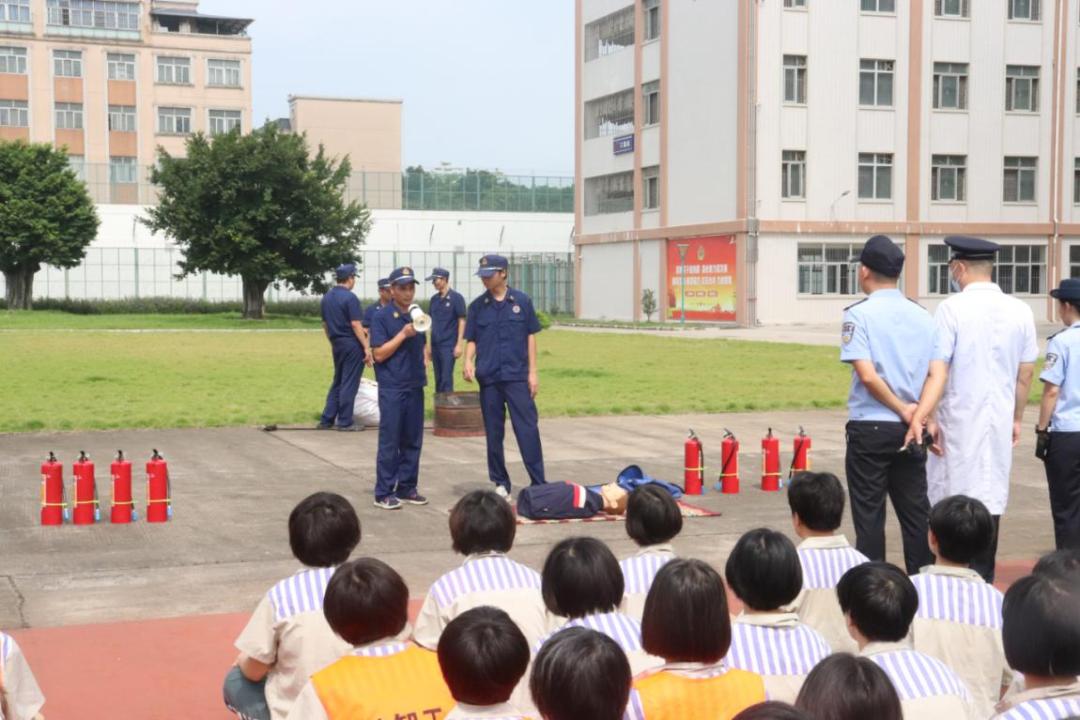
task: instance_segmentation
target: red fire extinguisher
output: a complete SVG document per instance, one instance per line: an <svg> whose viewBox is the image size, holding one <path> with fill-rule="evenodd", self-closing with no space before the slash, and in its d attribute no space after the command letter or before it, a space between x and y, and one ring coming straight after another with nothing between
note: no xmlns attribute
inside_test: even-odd
<svg viewBox="0 0 1080 720"><path fill-rule="evenodd" d="M111 523L116 524L128 524L134 519L134 502L132 498L132 463L125 458L122 450L118 450L117 458L111 463L112 489Z"/></svg>
<svg viewBox="0 0 1080 720"><path fill-rule="evenodd" d="M740 489L738 461L739 445L738 440L730 430L725 429L721 449L721 488L723 494L738 494Z"/></svg>
<svg viewBox="0 0 1080 720"><path fill-rule="evenodd" d="M147 509L146 520L153 523L166 522L172 514L171 501L171 492L167 462L155 448L152 457L146 464L147 482Z"/></svg>
<svg viewBox="0 0 1080 720"><path fill-rule="evenodd" d="M800 426L798 435L794 438L793 445L793 457L788 477L790 478L796 473L808 471L811 469L810 453L812 444L811 439L805 432L802 426Z"/></svg>
<svg viewBox="0 0 1080 720"><path fill-rule="evenodd" d="M42 483L41 494L41 525L46 526L62 525L67 515L67 507L64 497L63 464L57 460L54 453L50 452L48 458L41 466Z"/></svg>
<svg viewBox="0 0 1080 720"><path fill-rule="evenodd" d="M79 459L74 463L73 470L74 474L73 489L73 522L77 525L85 525L92 524L100 519L100 515L94 470L94 464L89 458L85 451L80 451Z"/></svg>
<svg viewBox="0 0 1080 720"><path fill-rule="evenodd" d="M770 427L767 434L762 440L762 469L761 488L765 491L779 491L781 480L779 446L779 440L773 434Z"/></svg>
<svg viewBox="0 0 1080 720"><path fill-rule="evenodd" d="M684 469L685 493L689 495L701 495L703 491L704 472L705 468L704 461L703 445L692 429L684 445L684 452L685 464Z"/></svg>

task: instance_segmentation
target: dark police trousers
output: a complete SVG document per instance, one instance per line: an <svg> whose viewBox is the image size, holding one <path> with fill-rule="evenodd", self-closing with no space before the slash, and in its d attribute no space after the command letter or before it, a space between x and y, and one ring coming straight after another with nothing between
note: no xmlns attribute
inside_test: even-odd
<svg viewBox="0 0 1080 720"><path fill-rule="evenodd" d="M885 561L885 531L886 495L890 498L900 524L906 570L909 575L916 574L921 567L932 563L927 537L929 514L925 457L914 456L908 452L899 452L908 426L900 422L870 421L848 421L847 427L846 475L856 536L856 548L873 561Z"/></svg>
<svg viewBox="0 0 1080 720"><path fill-rule="evenodd" d="M394 495L400 498L406 498L417 492L419 464L423 438L424 406L424 392L422 387L407 389L394 389L380 385L378 393L380 417L376 470L375 499L379 500Z"/></svg>
<svg viewBox="0 0 1080 720"><path fill-rule="evenodd" d="M453 392L453 374L455 362L454 351L456 347L456 343L432 344L432 361L436 392Z"/></svg>
<svg viewBox="0 0 1080 720"><path fill-rule="evenodd" d="M1080 549L1080 432L1051 432L1045 467L1057 549Z"/></svg>
<svg viewBox="0 0 1080 720"><path fill-rule="evenodd" d="M505 462L504 447L506 409L509 408L510 419L523 461L532 485L545 484L545 477L541 445L538 427L538 412L526 381L512 381L480 384L480 401L486 436L489 477L495 484L511 490L511 483Z"/></svg>
<svg viewBox="0 0 1080 720"><path fill-rule="evenodd" d="M332 341L332 352L334 367L334 374L321 419L321 424L330 425L336 423L340 426L351 426L354 422L354 406L364 366L364 350L356 337L336 339Z"/></svg>

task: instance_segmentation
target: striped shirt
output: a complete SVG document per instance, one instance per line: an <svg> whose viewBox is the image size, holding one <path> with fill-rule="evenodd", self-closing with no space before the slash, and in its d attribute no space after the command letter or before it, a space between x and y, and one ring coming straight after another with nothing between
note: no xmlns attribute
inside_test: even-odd
<svg viewBox="0 0 1080 720"><path fill-rule="evenodd" d="M276 621L282 622L302 613L322 612L324 598L327 586L336 568L314 568L301 571L281 581L268 591L268 596L274 611Z"/></svg>
<svg viewBox="0 0 1080 720"><path fill-rule="evenodd" d="M942 696L955 696L966 700L970 700L970 693L957 675L943 663L929 656L902 646L895 646L895 648L880 652L863 652L867 657L884 670L892 682L899 696L901 701ZM872 643L867 649L874 648Z"/></svg>
<svg viewBox="0 0 1080 720"><path fill-rule="evenodd" d="M462 566L445 574L437 580L430 590L440 608L450 607L460 596L467 594L520 589L539 590L541 586L541 575L528 567L516 562L501 554L492 554L469 558Z"/></svg>
<svg viewBox="0 0 1080 720"><path fill-rule="evenodd" d="M407 649L410 645L409 643L393 641L389 642L382 640L374 643L354 648L351 654L361 657L388 657L399 653Z"/></svg>
<svg viewBox="0 0 1080 720"><path fill-rule="evenodd" d="M643 650L641 638L641 626L639 622L624 614L616 611L612 612L589 615L567 621L559 630L574 627L583 627L597 631L606 635L615 641L626 653L639 652ZM552 633L536 645L537 652L546 641L556 633Z"/></svg>
<svg viewBox="0 0 1080 720"><path fill-rule="evenodd" d="M674 553L670 544L664 544L644 547L635 555L625 559L619 563L623 574L626 594L647 594L657 573L666 563L675 558Z"/></svg>
<svg viewBox="0 0 1080 720"><path fill-rule="evenodd" d="M918 618L941 620L996 629L1002 628L1002 593L982 579L974 570L943 568L931 566L911 578L919 594Z"/></svg>
<svg viewBox="0 0 1080 720"><path fill-rule="evenodd" d="M1000 720L1060 720L1080 716L1080 696L1035 699L1019 703L1008 710L996 716Z"/></svg>
<svg viewBox="0 0 1080 720"><path fill-rule="evenodd" d="M803 574L803 588L808 590L819 589L831 589L835 588L843 574L851 568L869 561L867 557L849 545L848 541L842 536L838 536L808 538L800 543L797 550Z"/></svg>
<svg viewBox="0 0 1080 720"><path fill-rule="evenodd" d="M815 631L799 622L797 615L790 613L739 615L732 624L732 636L731 645L725 660L729 666L763 675L781 675L804 676L823 659L831 654L831 649L826 641Z"/></svg>

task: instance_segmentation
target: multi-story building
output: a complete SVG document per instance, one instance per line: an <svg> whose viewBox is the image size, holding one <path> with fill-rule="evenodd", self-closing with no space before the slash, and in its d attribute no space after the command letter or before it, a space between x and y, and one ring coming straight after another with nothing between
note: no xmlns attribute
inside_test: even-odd
<svg viewBox="0 0 1080 720"><path fill-rule="evenodd" d="M146 204L149 187L139 176L153 163L157 146L182 155L186 137L194 132L221 133L238 126L247 132L252 125L251 41L245 32L251 20L204 15L198 12L198 0L140 1L91 0L0 0L0 140L20 139L35 142L51 142L67 148L73 167L84 178L97 202Z"/></svg>
<svg viewBox="0 0 1080 720"><path fill-rule="evenodd" d="M1051 319L1054 307L1045 293L1061 279L1080 273L1080 0L576 0L576 208L577 310L585 317L639 318L643 290L655 292L663 319L695 319L735 320L741 324L834 321L859 294L852 257L869 235L886 234L906 251L902 289L932 309L949 291L945 235L972 233L1004 244L995 275L1003 289L1029 302L1039 319Z"/></svg>

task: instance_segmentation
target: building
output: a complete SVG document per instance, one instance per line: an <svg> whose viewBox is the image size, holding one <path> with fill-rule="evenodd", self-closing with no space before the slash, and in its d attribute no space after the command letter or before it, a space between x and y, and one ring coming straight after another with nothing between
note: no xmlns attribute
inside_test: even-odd
<svg viewBox="0 0 1080 720"><path fill-rule="evenodd" d="M1053 305L1045 293L1062 278L1080 275L1080 0L576 0L576 310L584 317L640 318L642 291L654 290L664 319L686 318L733 321L740 324L834 322L859 295L852 256L870 234L886 234L903 247L908 257L901 287L931 309L949 292L945 235L976 234L1004 244L995 275L1002 288L1030 304L1038 319L1052 319Z"/></svg>

